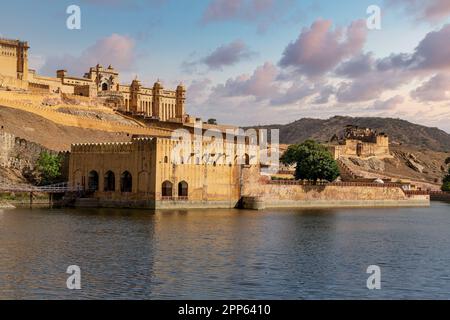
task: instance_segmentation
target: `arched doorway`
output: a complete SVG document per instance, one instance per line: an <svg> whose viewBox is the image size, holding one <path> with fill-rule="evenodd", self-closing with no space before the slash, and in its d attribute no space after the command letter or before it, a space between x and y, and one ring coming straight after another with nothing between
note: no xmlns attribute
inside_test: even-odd
<svg viewBox="0 0 450 320"><path fill-rule="evenodd" d="M362 143L358 143L357 145L356 152L358 157L360 157L362 155L363 149L363 145Z"/></svg>
<svg viewBox="0 0 450 320"><path fill-rule="evenodd" d="M104 179L104 191L106 192L110 192L115 191L115 174L111 171L109 171L105 174Z"/></svg>
<svg viewBox="0 0 450 320"><path fill-rule="evenodd" d="M132 192L132 176L130 172L126 171L122 173L121 178L121 192Z"/></svg>
<svg viewBox="0 0 450 320"><path fill-rule="evenodd" d="M178 196L181 197L188 197L188 183L184 181L183 181L178 184Z"/></svg>
<svg viewBox="0 0 450 320"><path fill-rule="evenodd" d="M99 177L98 173L94 170L90 172L88 178L88 190L91 191L98 191L99 183Z"/></svg>
<svg viewBox="0 0 450 320"><path fill-rule="evenodd" d="M172 197L173 191L173 184L169 181L164 181L162 185L162 196L165 197Z"/></svg>
<svg viewBox="0 0 450 320"><path fill-rule="evenodd" d="M102 91L107 91L108 89L108 84L107 83L103 83L102 86Z"/></svg>

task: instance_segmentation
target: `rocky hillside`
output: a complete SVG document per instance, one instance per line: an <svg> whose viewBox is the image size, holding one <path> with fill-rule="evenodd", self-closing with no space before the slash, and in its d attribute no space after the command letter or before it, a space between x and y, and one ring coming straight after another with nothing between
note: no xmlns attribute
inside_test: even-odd
<svg viewBox="0 0 450 320"><path fill-rule="evenodd" d="M304 118L285 125L275 125L261 126L257 128L275 128L280 130L280 143L288 144L299 143L308 139L312 139L323 142L328 141L333 135L341 132L346 125L354 125L371 128L386 133L390 136L390 140L391 144L417 148L442 152L450 152L450 135L444 131L437 128L432 128L412 123L404 120L391 118L351 117L336 116L332 118L324 120L318 119Z"/></svg>
<svg viewBox="0 0 450 320"><path fill-rule="evenodd" d="M346 159L340 159L345 163L347 167L351 169L354 175L365 178L389 178L395 181L408 179L415 185L423 189L439 190L442 182L442 177L446 174L448 167L445 163L445 159L450 158L450 153L445 153L426 150L420 150L404 146L391 146L391 153L392 157L382 160L374 158L364 159L353 157Z"/></svg>
<svg viewBox="0 0 450 320"><path fill-rule="evenodd" d="M444 160L450 157L450 134L437 128L431 128L411 123L405 120L388 118L357 118L337 116L326 120L305 118L286 125L277 125L261 126L257 128L280 129L280 143L285 144L300 143L308 139L312 139L322 142L327 142L335 134L340 134L346 125L354 125L371 128L388 134L390 138L392 158L383 160L372 159L366 160L355 158L345 160L347 165L359 176L367 178L379 177L396 179L403 178L409 179L416 185L424 189L439 190L442 178L448 170Z"/></svg>

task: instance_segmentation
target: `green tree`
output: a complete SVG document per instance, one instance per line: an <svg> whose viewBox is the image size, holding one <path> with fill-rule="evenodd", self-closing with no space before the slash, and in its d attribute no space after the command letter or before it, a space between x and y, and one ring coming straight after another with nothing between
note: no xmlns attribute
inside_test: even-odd
<svg viewBox="0 0 450 320"><path fill-rule="evenodd" d="M296 145L291 145L286 151L281 158L281 162L288 165L296 164L296 168L295 175L296 179L305 179L314 181L321 180L333 181L340 175L339 168L331 153L328 151L326 147L312 140L308 140L303 143Z"/></svg>
<svg viewBox="0 0 450 320"><path fill-rule="evenodd" d="M450 192L450 169L449 167L448 173L444 178L443 180L442 191L445 191Z"/></svg>
<svg viewBox="0 0 450 320"><path fill-rule="evenodd" d="M60 156L49 153L44 151L40 155L37 161L36 165L36 169L39 175L39 184L50 184L58 182L61 177L62 160Z"/></svg>

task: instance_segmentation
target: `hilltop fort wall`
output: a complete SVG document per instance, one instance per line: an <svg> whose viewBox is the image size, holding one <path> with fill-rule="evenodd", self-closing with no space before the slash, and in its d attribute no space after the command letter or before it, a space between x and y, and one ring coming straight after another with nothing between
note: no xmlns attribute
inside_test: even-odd
<svg viewBox="0 0 450 320"><path fill-rule="evenodd" d="M336 160L341 157L354 157L365 158L376 157L382 159L391 157L389 147L389 137L384 133L380 133L368 128L362 128L355 126L346 126L343 136L339 137L336 135L332 137L328 148Z"/></svg>
<svg viewBox="0 0 450 320"><path fill-rule="evenodd" d="M38 159L41 153L45 152L56 155L60 155L63 159L62 172L63 176L67 178L69 154L66 152L56 152L48 149L36 143L32 142L26 140L4 131L3 129L0 129L0 167L8 169L13 169L18 171L24 175L31 174L35 167Z"/></svg>

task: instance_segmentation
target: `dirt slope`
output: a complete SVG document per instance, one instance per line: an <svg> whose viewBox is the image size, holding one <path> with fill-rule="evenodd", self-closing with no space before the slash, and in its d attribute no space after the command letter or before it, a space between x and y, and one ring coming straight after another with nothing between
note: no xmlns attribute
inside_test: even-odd
<svg viewBox="0 0 450 320"><path fill-rule="evenodd" d="M27 140L38 143L50 149L57 151L69 150L72 143L103 142L124 142L130 140L130 135L125 133L116 133L73 127L59 125L40 116L19 110L6 107L0 106L0 124L5 131Z"/></svg>

